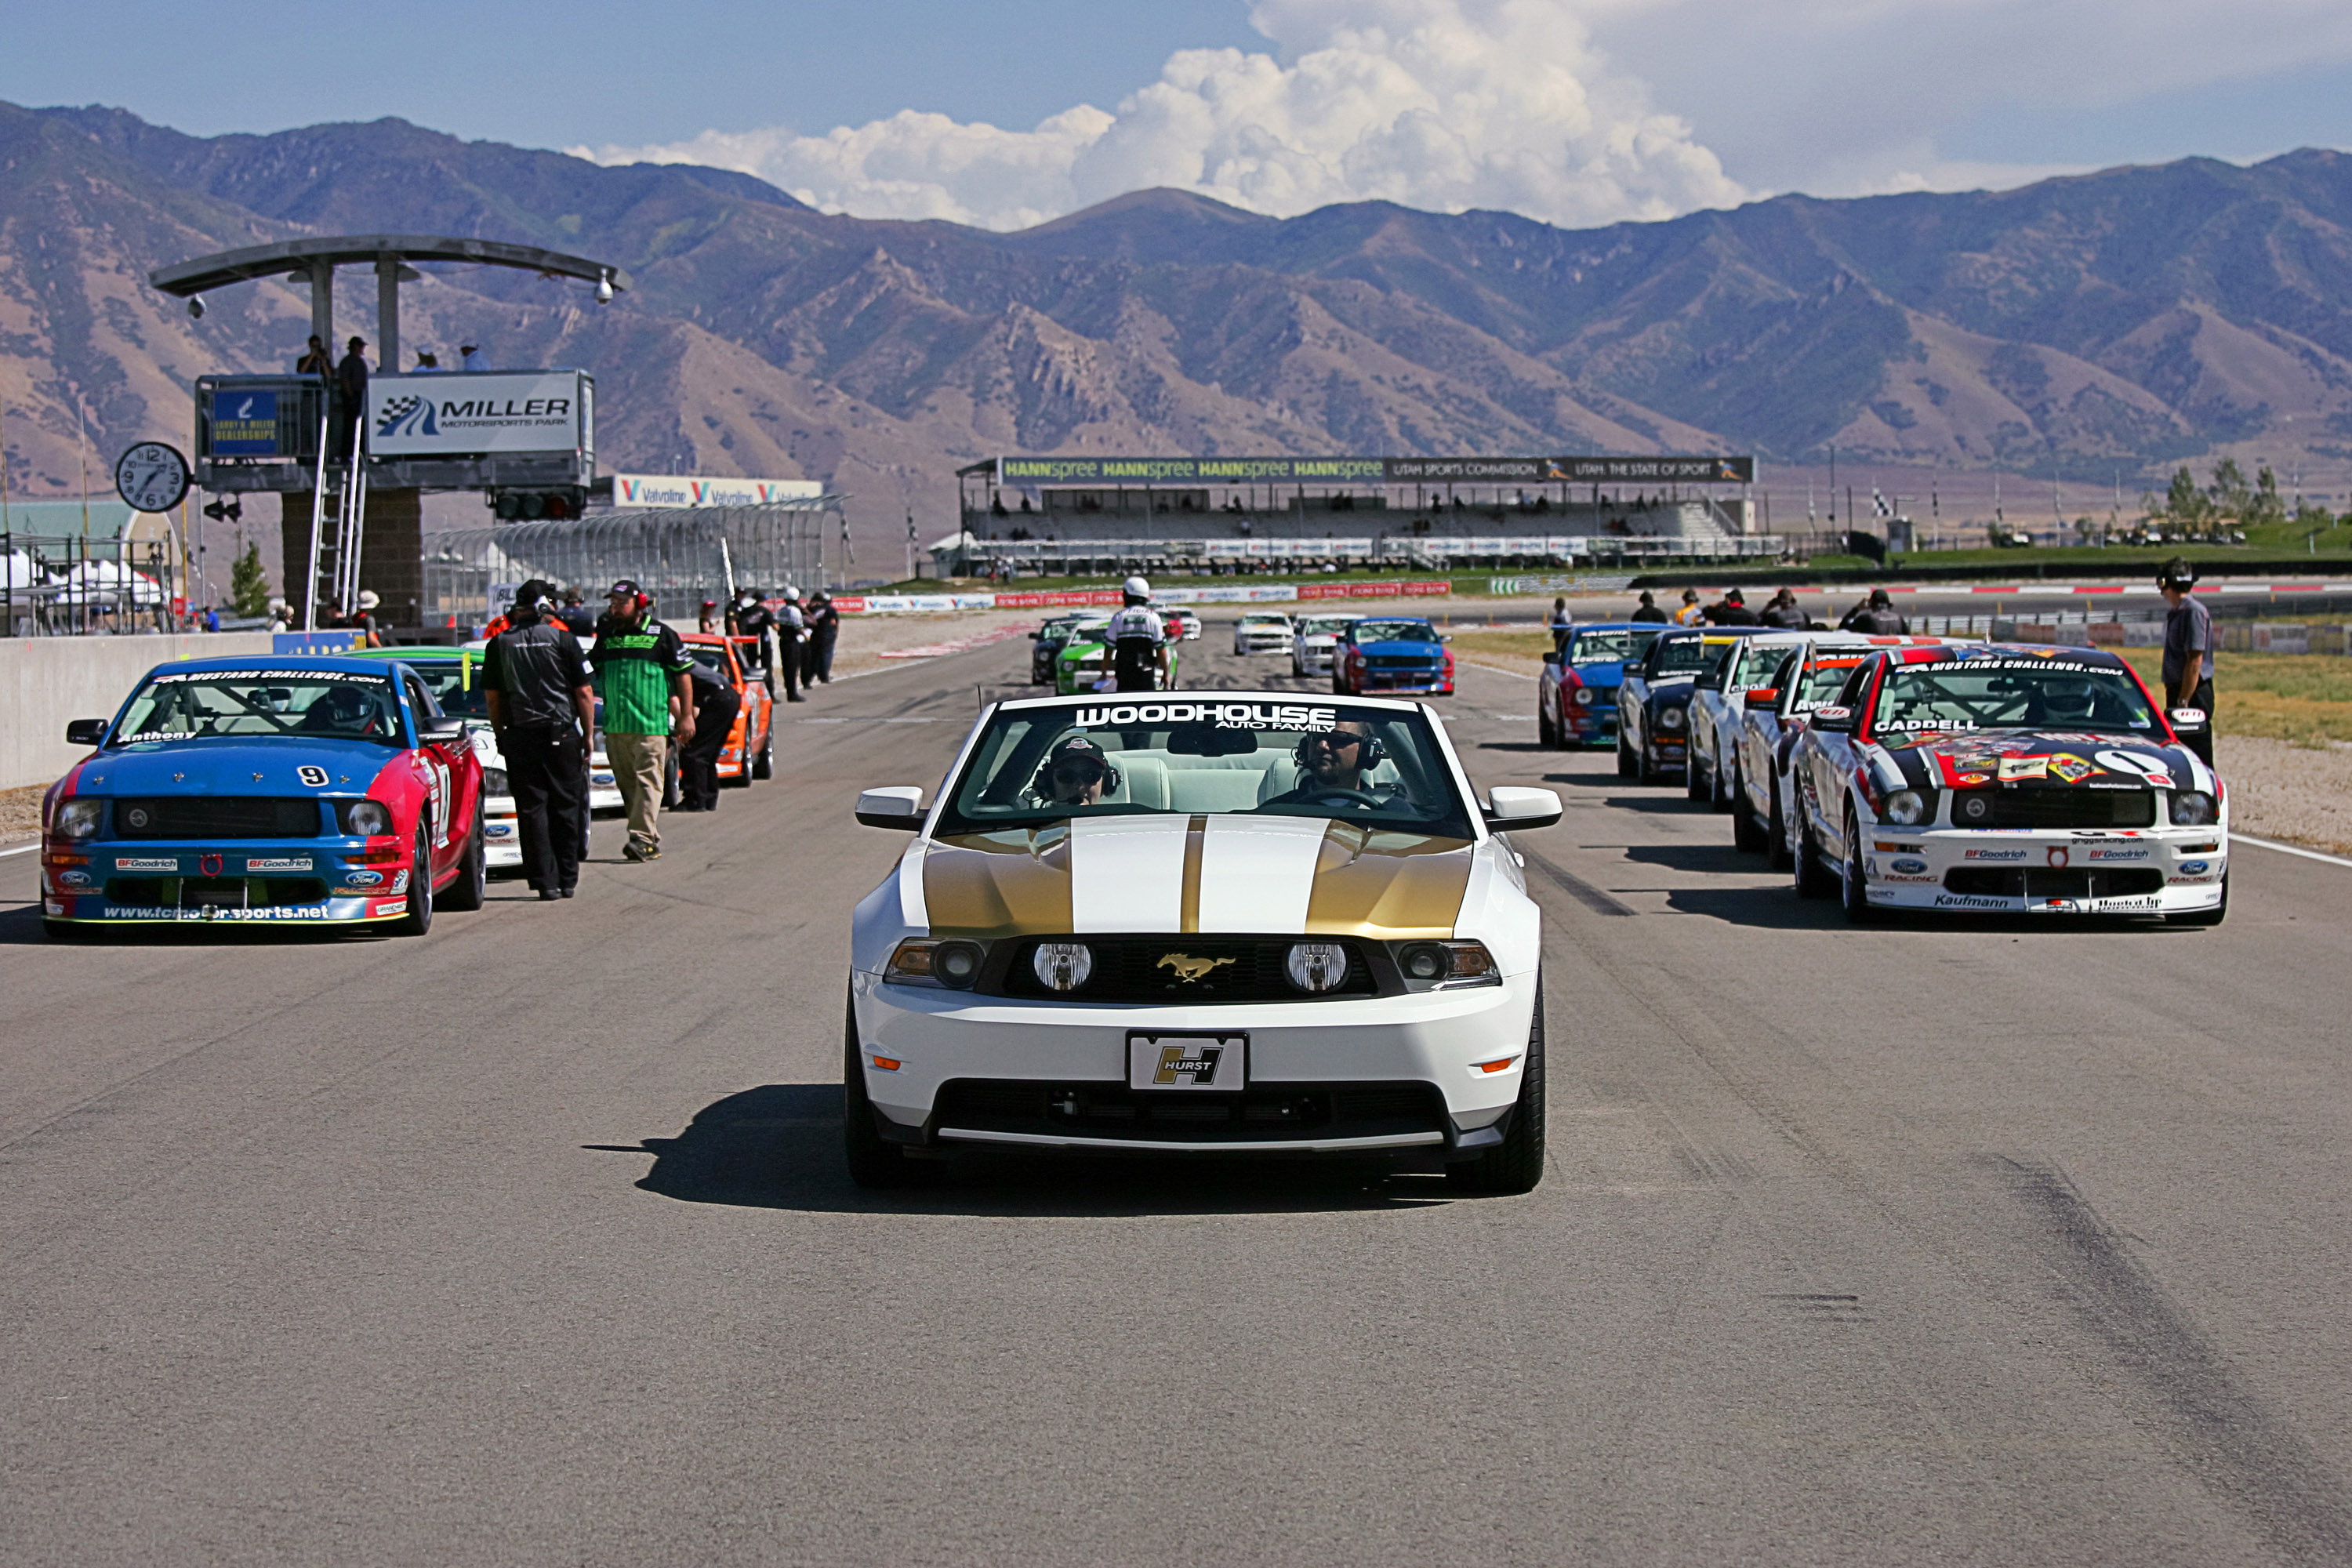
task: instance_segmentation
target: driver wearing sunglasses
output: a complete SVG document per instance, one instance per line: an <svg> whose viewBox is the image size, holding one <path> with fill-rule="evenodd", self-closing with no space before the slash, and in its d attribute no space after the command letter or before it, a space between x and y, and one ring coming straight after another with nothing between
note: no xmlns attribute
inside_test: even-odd
<svg viewBox="0 0 2352 1568"><path fill-rule="evenodd" d="M1083 735L1072 735L1056 743L1049 752L1028 793L1040 805L1082 805L1098 804L1106 789L1116 789L1116 775L1105 752Z"/></svg>
<svg viewBox="0 0 2352 1568"><path fill-rule="evenodd" d="M1268 805L1306 805L1324 808L1349 805L1363 808L1376 808L1383 803L1369 797L1397 793L1394 789L1376 789L1365 783L1365 774L1376 760L1377 742L1371 736L1369 724L1359 721L1343 721L1330 732L1310 733L1301 738L1293 754L1300 769L1296 787L1264 803Z"/></svg>

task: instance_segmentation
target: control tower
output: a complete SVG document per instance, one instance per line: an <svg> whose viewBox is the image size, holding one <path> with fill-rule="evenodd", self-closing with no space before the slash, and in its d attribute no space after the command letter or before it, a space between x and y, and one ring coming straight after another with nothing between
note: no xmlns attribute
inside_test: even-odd
<svg viewBox="0 0 2352 1568"><path fill-rule="evenodd" d="M539 247L456 237L382 234L300 239L206 256L152 271L150 284L203 315L205 294L237 283L289 275L309 280L313 332L338 359L332 300L337 268L369 267L375 277L377 373L371 374L365 408L346 406L332 374L204 375L195 381L195 483L215 493L274 491L280 496L286 595L306 629L329 601L351 605L362 586L378 592L389 625L418 626L423 601L422 496L429 490L484 492L503 516L577 518L595 479L593 379L580 369L399 374L400 284L419 279L414 262L501 266L591 285L599 304L631 286L626 273L613 266Z"/></svg>

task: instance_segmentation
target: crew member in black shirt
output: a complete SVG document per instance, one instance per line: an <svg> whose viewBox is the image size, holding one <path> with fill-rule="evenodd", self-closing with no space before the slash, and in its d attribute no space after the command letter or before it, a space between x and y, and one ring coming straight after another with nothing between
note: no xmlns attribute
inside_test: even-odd
<svg viewBox="0 0 2352 1568"><path fill-rule="evenodd" d="M506 630L490 639L485 653L483 679L488 710L515 801L524 868L530 883L544 900L573 896L588 820L587 739L594 730L594 695L579 640L555 616L551 585L535 578L520 585Z"/></svg>
<svg viewBox="0 0 2352 1568"><path fill-rule="evenodd" d="M813 596L805 615L811 635L804 672L804 683L832 683L831 668L841 618L828 593L820 591Z"/></svg>
<svg viewBox="0 0 2352 1568"><path fill-rule="evenodd" d="M731 685L697 659L688 672L695 704L694 732L680 752L681 811L711 813L719 808L719 783L717 772L718 758L731 734L742 700Z"/></svg>

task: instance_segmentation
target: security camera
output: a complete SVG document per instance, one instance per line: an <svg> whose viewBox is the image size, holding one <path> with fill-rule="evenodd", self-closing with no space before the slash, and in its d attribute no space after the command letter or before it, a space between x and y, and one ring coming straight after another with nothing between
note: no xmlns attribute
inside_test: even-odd
<svg viewBox="0 0 2352 1568"><path fill-rule="evenodd" d="M187 310L192 319L201 320L205 312L205 306L201 296L194 296L190 298L187 303Z"/></svg>
<svg viewBox="0 0 2352 1568"><path fill-rule="evenodd" d="M596 301L600 304L609 304L614 297L614 291L608 272L600 272L600 279L595 292Z"/></svg>

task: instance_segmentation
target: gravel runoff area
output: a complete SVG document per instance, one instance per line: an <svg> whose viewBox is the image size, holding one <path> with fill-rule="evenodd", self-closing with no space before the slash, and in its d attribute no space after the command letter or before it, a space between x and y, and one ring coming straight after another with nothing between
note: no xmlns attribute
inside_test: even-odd
<svg viewBox="0 0 2352 1568"><path fill-rule="evenodd" d="M41 801L47 786L36 784L0 792L0 843L35 836L39 830Z"/></svg>
<svg viewBox="0 0 2352 1568"><path fill-rule="evenodd" d="M2321 750L2270 739L2224 735L2217 740L2216 762L2231 793L2232 826L2251 836L2300 844L2343 856L2352 856L2352 744L2335 742Z"/></svg>

